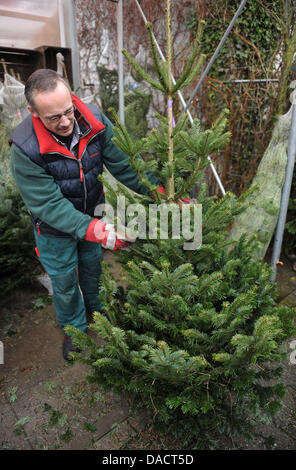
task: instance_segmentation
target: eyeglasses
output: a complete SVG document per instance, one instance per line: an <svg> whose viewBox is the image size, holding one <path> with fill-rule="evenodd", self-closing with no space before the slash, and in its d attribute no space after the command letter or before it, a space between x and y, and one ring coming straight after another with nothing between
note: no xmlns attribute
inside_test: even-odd
<svg viewBox="0 0 296 470"><path fill-rule="evenodd" d="M44 119L51 123L53 123L57 122L61 120L63 116L70 117L74 112L74 106L73 106L67 110L62 114L50 116L48 117L44 117Z"/></svg>

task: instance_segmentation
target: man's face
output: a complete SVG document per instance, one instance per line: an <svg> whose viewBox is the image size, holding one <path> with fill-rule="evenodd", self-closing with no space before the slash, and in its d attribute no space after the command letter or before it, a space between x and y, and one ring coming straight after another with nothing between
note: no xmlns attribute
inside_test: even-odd
<svg viewBox="0 0 296 470"><path fill-rule="evenodd" d="M58 81L56 88L52 91L35 93L34 102L34 108L28 105L28 109L32 114L33 116L39 118L46 128L50 131L61 136L67 136L72 133L74 125L74 111L71 94L67 87L66 87L63 82Z"/></svg>

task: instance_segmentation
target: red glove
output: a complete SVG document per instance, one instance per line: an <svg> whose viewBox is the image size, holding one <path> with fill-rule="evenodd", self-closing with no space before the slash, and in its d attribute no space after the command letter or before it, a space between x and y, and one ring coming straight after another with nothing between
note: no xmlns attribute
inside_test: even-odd
<svg viewBox="0 0 296 470"><path fill-rule="evenodd" d="M126 242L118 238L119 236L117 232L115 232L113 224L107 224L98 219L93 219L89 225L86 233L85 240L100 243L102 243L104 247L116 251L119 249L127 246Z"/></svg>
<svg viewBox="0 0 296 470"><path fill-rule="evenodd" d="M157 188L157 192L162 193L160 194L166 195L166 191L164 187L162 186L158 186ZM156 198L154 197L156 197L155 193L152 193L152 197Z"/></svg>

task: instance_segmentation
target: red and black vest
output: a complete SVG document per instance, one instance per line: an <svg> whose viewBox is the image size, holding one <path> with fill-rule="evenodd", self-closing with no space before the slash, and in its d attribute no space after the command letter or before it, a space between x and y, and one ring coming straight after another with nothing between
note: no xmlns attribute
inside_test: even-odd
<svg viewBox="0 0 296 470"><path fill-rule="evenodd" d="M78 123L81 134L79 141L71 153L65 146L59 144L39 119L30 115L16 128L11 137L11 141L17 145L32 161L43 168L48 174L52 175L55 181L59 186L63 194L74 206L78 210L89 215L94 216L95 207L104 201L102 184L97 178L103 172L102 149L104 138L104 126L100 112L96 106L84 104L77 96L72 95L72 100L75 107L75 117ZM69 235L59 231L50 226L31 213L32 224L43 234L52 236L69 237Z"/></svg>

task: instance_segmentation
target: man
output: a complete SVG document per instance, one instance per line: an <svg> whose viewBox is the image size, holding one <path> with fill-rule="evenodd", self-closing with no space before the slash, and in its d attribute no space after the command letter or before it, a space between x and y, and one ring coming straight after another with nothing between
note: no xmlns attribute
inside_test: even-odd
<svg viewBox="0 0 296 470"><path fill-rule="evenodd" d="M149 190L140 185L136 174L127 162L128 156L118 149L112 142L113 133L110 121L94 105L86 105L72 93L67 84L56 72L48 69L39 69L30 76L25 86L25 94L30 114L15 130L11 137L11 164L12 172L22 197L31 215L36 242L41 262L51 279L53 290L54 305L60 326L64 329L66 325L70 324L84 331L87 327L86 314L101 310L98 294L102 257L101 244L114 249L120 248L123 242L119 238L113 227L108 226L94 216L95 207L104 201L102 183L97 179L105 166L116 179L139 194L147 194ZM63 346L63 356L68 361L71 357L71 352L77 350L69 335L65 335ZM157 181L150 175L150 181L157 186Z"/></svg>

